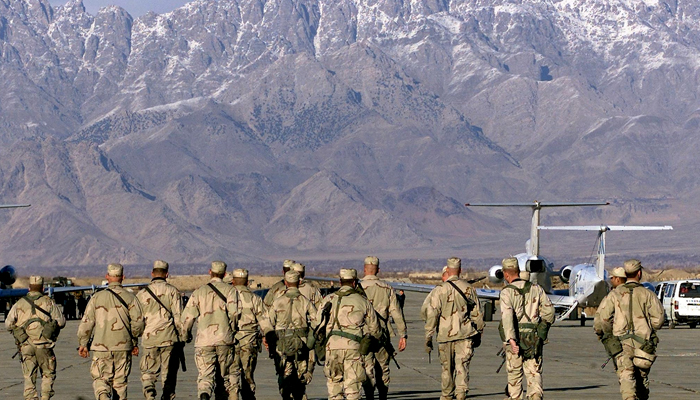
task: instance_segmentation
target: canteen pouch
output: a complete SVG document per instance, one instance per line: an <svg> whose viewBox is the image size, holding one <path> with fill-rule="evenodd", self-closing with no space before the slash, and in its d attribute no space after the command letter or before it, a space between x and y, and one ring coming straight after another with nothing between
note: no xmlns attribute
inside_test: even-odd
<svg viewBox="0 0 700 400"><path fill-rule="evenodd" d="M640 348L635 348L634 353L633 363L637 368L644 369L650 369L655 360L657 356L654 354L648 353Z"/></svg>
<svg viewBox="0 0 700 400"><path fill-rule="evenodd" d="M15 339L16 343L16 344L20 345L27 341L29 337L24 328L25 327L18 326L12 329L12 333Z"/></svg>
<svg viewBox="0 0 700 400"><path fill-rule="evenodd" d="M374 337L369 334L365 334L360 341L360 345L359 350L360 355L364 356L368 355L371 351L373 347L375 347L374 341L375 341Z"/></svg>
<svg viewBox="0 0 700 400"><path fill-rule="evenodd" d="M57 339L61 329L57 321L56 320L52 320L43 324L42 335L50 341L55 342Z"/></svg>
<svg viewBox="0 0 700 400"><path fill-rule="evenodd" d="M520 329L520 339L519 344L524 359L536 359L542 355L542 346L543 342L539 337L536 330L524 330Z"/></svg>
<svg viewBox="0 0 700 400"><path fill-rule="evenodd" d="M619 354L623 351L622 345L618 337L615 336L609 333L603 335L601 341L608 355L613 358Z"/></svg>
<svg viewBox="0 0 700 400"><path fill-rule="evenodd" d="M540 321L537 325L537 334L542 341L545 342L547 341L548 335L551 325L551 324L544 321Z"/></svg>

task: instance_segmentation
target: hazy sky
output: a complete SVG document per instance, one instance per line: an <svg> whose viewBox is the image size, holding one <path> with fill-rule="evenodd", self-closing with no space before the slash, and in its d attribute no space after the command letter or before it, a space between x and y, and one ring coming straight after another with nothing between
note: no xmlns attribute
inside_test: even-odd
<svg viewBox="0 0 700 400"><path fill-rule="evenodd" d="M88 12L93 15L102 7L109 5L117 5L122 7L128 11L134 18L142 15L149 11L153 11L157 13L161 13L168 12L185 4L193 0L82 0ZM50 0L51 4L55 6L64 4L69 0Z"/></svg>

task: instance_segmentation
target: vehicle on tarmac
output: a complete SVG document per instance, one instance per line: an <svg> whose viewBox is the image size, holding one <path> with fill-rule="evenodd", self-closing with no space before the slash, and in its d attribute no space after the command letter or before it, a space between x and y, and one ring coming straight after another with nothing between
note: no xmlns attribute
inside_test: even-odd
<svg viewBox="0 0 700 400"><path fill-rule="evenodd" d="M662 303L670 329L674 329L678 324L688 324L691 329L695 329L700 321L700 279L687 279L683 280L666 281L656 283L655 291L659 299Z"/></svg>

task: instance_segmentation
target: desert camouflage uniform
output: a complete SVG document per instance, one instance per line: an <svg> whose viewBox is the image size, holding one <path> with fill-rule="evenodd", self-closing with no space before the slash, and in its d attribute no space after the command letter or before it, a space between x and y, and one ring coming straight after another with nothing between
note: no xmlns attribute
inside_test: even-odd
<svg viewBox="0 0 700 400"><path fill-rule="evenodd" d="M244 285L236 285L235 288L239 293L241 310L238 324L239 329L235 336L236 342L234 364L238 373L235 375L242 375L242 380L234 378L234 389L237 390L240 380L241 384L240 391L242 399L255 399L255 391L256 387L254 379L254 373L257 363L257 358L261 348L261 333L270 329L266 308L261 298L257 295L250 291L249 287Z"/></svg>
<svg viewBox="0 0 700 400"><path fill-rule="evenodd" d="M263 299L264 304L268 310L271 308L273 302L283 294L287 289L286 284L285 286L284 279L273 284L268 291L265 296L264 301Z"/></svg>
<svg viewBox="0 0 700 400"><path fill-rule="evenodd" d="M550 324L554 323L554 307L544 291L539 285L533 284L524 299L516 290L507 287L502 290L500 296L501 313L506 342L517 337L516 331L517 327L514 323L514 318L520 323L536 323L544 321ZM506 367L508 374L508 380L507 393L510 399L521 399L523 392L522 383L524 374L527 381L527 399L543 399L542 376L542 356L532 359L523 359L522 354L513 354L510 345L506 345ZM526 281L518 279L510 284L521 289L525 286Z"/></svg>
<svg viewBox="0 0 700 400"><path fill-rule="evenodd" d="M138 345L137 339L143 332L144 324L141 304L133 293L129 292L118 282L111 282L107 287L123 299L129 307L127 311L122 304L109 290L103 290L93 295L87 306L78 330L77 336L81 347L87 347L90 337L94 337L90 349L92 353L92 362L91 371L95 396L98 400L109 398L113 389L120 399L127 399L127 389L128 377L131 371L132 349Z"/></svg>
<svg viewBox="0 0 700 400"><path fill-rule="evenodd" d="M56 359L53 349L56 343L43 336L43 326L38 320L28 324L25 330L29 337L21 346L22 371L24 376L24 399L34 399L38 398L36 387L37 373L40 369L42 375L41 394L41 400L48 400L54 395L53 384L56 377ZM29 319L39 318L45 321L49 321L49 317L40 311L33 313L31 304L24 300L19 300L10 310L5 321L6 328L10 331L17 327L22 327ZM49 313L52 319L56 320L62 329L65 325L65 318L52 299L38 292L30 291L27 295L36 305Z"/></svg>
<svg viewBox="0 0 700 400"><path fill-rule="evenodd" d="M399 338L407 338L405 319L404 321L403 311L399 305L396 294L393 288L375 275L368 275L360 282L368 299L377 313L380 327L380 330L387 333L387 337L395 336L395 333L389 321L389 317L392 317L397 326ZM382 347L375 353L371 353L364 357L364 361L367 375L367 379L364 385L366 394L370 399L376 386L381 400L386 398L390 381L390 368L389 366L391 358L386 349Z"/></svg>
<svg viewBox="0 0 700 400"><path fill-rule="evenodd" d="M446 281L436 286L430 293L425 303L423 312L426 318L425 333L426 342L432 339L433 334L437 331L438 349L442 367L442 389L441 400L465 399L469 389L469 366L473 353L473 340L475 336L480 335L484 328L483 315L476 292L467 281L460 280L458 276L450 276ZM476 303L469 314L468 307L463 297L447 282L454 282L467 297Z"/></svg>
<svg viewBox="0 0 700 400"><path fill-rule="evenodd" d="M321 304L318 310L317 320L320 321L324 305L329 302L332 304L329 321L326 330L329 337L326 347L326 358L324 371L327 378L328 400L340 400L344 398L348 400L356 400L360 398L360 388L366 377L366 372L363 366L363 359L359 352L360 345L358 341L332 334L333 331L339 331L360 337L368 333L378 339L380 335L380 328L376 314L370 302L363 296L355 292L351 286L342 286L338 291L326 297ZM339 299L339 294L347 294L340 299L340 308L337 312L337 324L335 317Z"/></svg>
<svg viewBox="0 0 700 400"><path fill-rule="evenodd" d="M654 293L635 282L629 282L619 286L605 297L598 308L594 321L594 329L599 335L612 332L613 336L622 337L627 334L627 327L630 320L629 309L630 287L634 285L633 296L632 320L634 328L633 334L645 341L649 339L656 330L660 329L664 321L664 313L662 305ZM621 340L623 351L615 357L621 395L623 400L645 400L649 398L649 380L648 375L651 369L642 369L635 366L633 362L635 348L639 348L643 345L630 336Z"/></svg>
<svg viewBox="0 0 700 400"><path fill-rule="evenodd" d="M234 336L237 330L237 321L239 313L239 299L238 292L230 285L225 283L219 278L213 278L209 281L226 297L226 303L207 285L202 286L193 292L182 314L182 324L184 332L188 335L197 319L197 335L195 341L195 362L199 372L197 382L198 394L199 398L204 393L212 396L215 386L215 377L217 368L223 378L226 391L231 399L238 399L238 393L234 389L237 385L233 382L240 377L240 372L234 364Z"/></svg>
<svg viewBox="0 0 700 400"><path fill-rule="evenodd" d="M166 282L165 278L154 278L148 287L172 313L172 317L144 288L137 295L143 310L145 326L142 338L142 344L140 364L142 385L145 398L150 400L156 398L156 383L160 375L162 379L163 392L162 399L174 399L179 363L178 355L172 353L176 343L184 341L179 334L181 329L182 298L179 290Z"/></svg>
<svg viewBox="0 0 700 400"><path fill-rule="evenodd" d="M281 337L298 335L306 345L308 331L316 326L317 309L312 302L302 295L298 288L290 287L284 294L275 300L268 312L270 327L277 333L277 357L275 361L278 377L279 389L283 399L301 399L305 394L306 386L311 380L311 374L308 369L309 359L309 353L308 349L303 350L295 356L285 356L281 345Z"/></svg>
<svg viewBox="0 0 700 400"><path fill-rule="evenodd" d="M311 301L317 310L318 309L323 299L323 297L319 289L313 282L301 279L298 288L302 295ZM308 371L309 380L308 385L311 381L311 379L315 370L316 362L316 357L315 353L312 349L309 354ZM307 398L305 393L304 400Z"/></svg>

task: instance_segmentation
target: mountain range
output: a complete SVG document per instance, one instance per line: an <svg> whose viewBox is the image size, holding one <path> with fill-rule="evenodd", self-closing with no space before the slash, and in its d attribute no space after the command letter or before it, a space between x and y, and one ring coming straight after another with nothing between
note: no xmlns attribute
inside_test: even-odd
<svg viewBox="0 0 700 400"><path fill-rule="evenodd" d="M93 265L115 261L135 265L159 258L190 264L216 259L253 264L293 257L308 260L362 258L368 252L390 258L493 257L520 252L528 233L529 215L521 210L471 210L462 204L476 201L607 200L614 204L605 208L561 210L545 215L544 223L674 224L675 233L626 236L609 247L660 262L693 262L700 233L697 208L700 185L700 2L685 0L197 0L168 14L148 14L135 19L120 7L106 7L91 16L79 0L54 8L45 0L0 0L0 200L32 203L32 208L0 212L0 252L4 262L22 265ZM542 246L553 254L571 258L589 256L594 236L547 235Z"/></svg>

